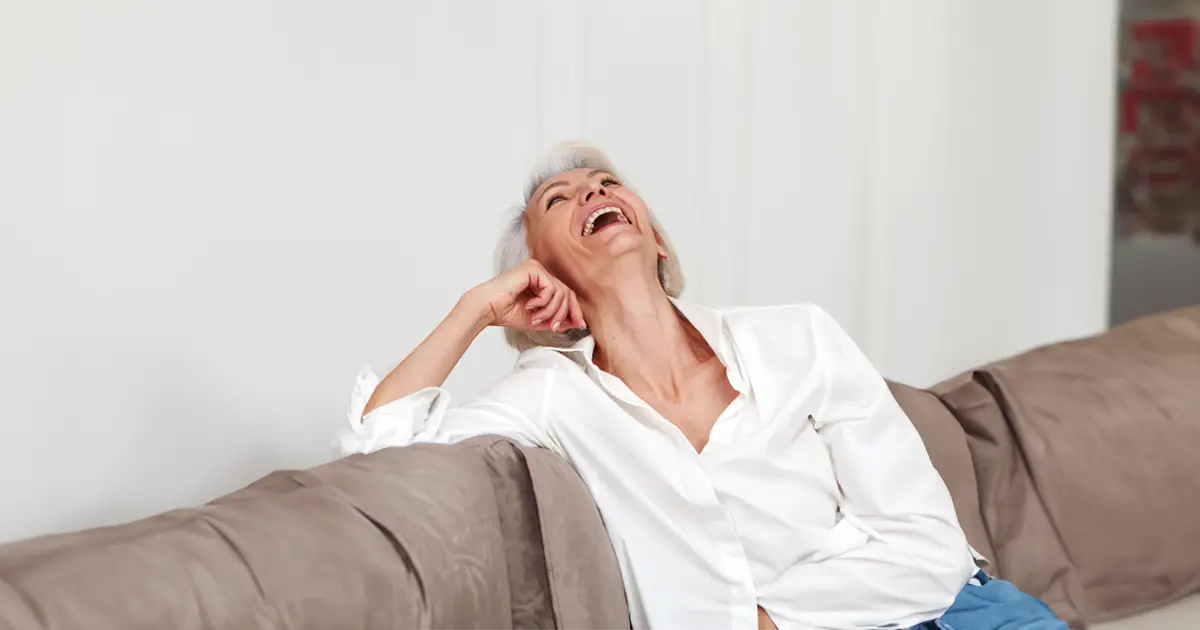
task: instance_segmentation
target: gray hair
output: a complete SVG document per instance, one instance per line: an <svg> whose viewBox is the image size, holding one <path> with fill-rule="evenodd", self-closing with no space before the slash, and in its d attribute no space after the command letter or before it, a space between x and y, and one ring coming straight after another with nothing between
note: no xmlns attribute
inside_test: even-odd
<svg viewBox="0 0 1200 630"><path fill-rule="evenodd" d="M581 168L604 169L629 185L604 154L597 148L586 144L570 143L555 147L535 166L525 188L523 205L511 208L497 248L497 275L519 265L531 257L529 245L525 212L535 193L545 181L561 173ZM508 344L519 351L539 346L567 347L591 334L588 330L569 330L562 332L521 330L505 328L505 337ZM658 220L650 213L651 225L667 252L667 258L658 260L657 276L667 296L678 297L683 289L684 279L675 250Z"/></svg>

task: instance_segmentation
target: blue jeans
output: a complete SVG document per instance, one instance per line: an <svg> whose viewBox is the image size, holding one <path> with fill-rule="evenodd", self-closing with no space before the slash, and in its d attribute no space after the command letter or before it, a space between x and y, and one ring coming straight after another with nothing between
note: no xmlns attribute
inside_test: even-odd
<svg viewBox="0 0 1200 630"><path fill-rule="evenodd" d="M1046 604L1034 597L1022 592L1009 582L989 577L981 570L976 577L980 585L969 584L963 588L951 606L942 617L915 626L912 630L1068 630L1067 624L1059 619Z"/></svg>

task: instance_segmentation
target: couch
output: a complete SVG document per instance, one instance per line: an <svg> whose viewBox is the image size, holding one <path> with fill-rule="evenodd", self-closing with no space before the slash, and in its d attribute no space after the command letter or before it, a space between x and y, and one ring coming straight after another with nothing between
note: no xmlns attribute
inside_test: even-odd
<svg viewBox="0 0 1200 630"><path fill-rule="evenodd" d="M598 512L571 465L554 455L492 435L453 445L417 445L351 457L305 471L280 471L204 506L178 510L137 522L0 546L0 629L135 629L270 628L300 630L403 628L629 628L629 619L618 568ZM948 486L969 541L992 562L988 570L1043 598L1074 626L1108 630L1200 629L1200 407L1200 307L1141 319L1092 338L1056 344L978 368L924 391L892 382L891 389L914 423Z"/></svg>

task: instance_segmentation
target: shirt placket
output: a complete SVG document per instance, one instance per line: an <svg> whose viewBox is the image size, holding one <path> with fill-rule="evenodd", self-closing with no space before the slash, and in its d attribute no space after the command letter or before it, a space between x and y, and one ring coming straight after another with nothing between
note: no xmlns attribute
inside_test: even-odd
<svg viewBox="0 0 1200 630"><path fill-rule="evenodd" d="M731 516L719 498L708 467L701 456L678 428L641 399L618 379L593 367L595 380L613 397L641 413L646 421L652 422L671 436L676 448L684 452L682 481L689 500L709 514L705 521L710 524L710 530L722 575L727 578L730 602L747 602L744 613L740 610L734 614L734 627L754 627L757 623L757 595L750 563ZM722 443L733 427L723 413L717 424L724 423Z"/></svg>

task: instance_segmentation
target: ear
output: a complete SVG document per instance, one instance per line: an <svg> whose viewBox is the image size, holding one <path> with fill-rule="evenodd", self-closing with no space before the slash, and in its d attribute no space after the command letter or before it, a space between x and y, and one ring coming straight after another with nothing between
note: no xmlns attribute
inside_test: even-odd
<svg viewBox="0 0 1200 630"><path fill-rule="evenodd" d="M658 232L654 230L654 235L657 248L657 254L659 258L664 260L669 259L669 253L664 240Z"/></svg>

